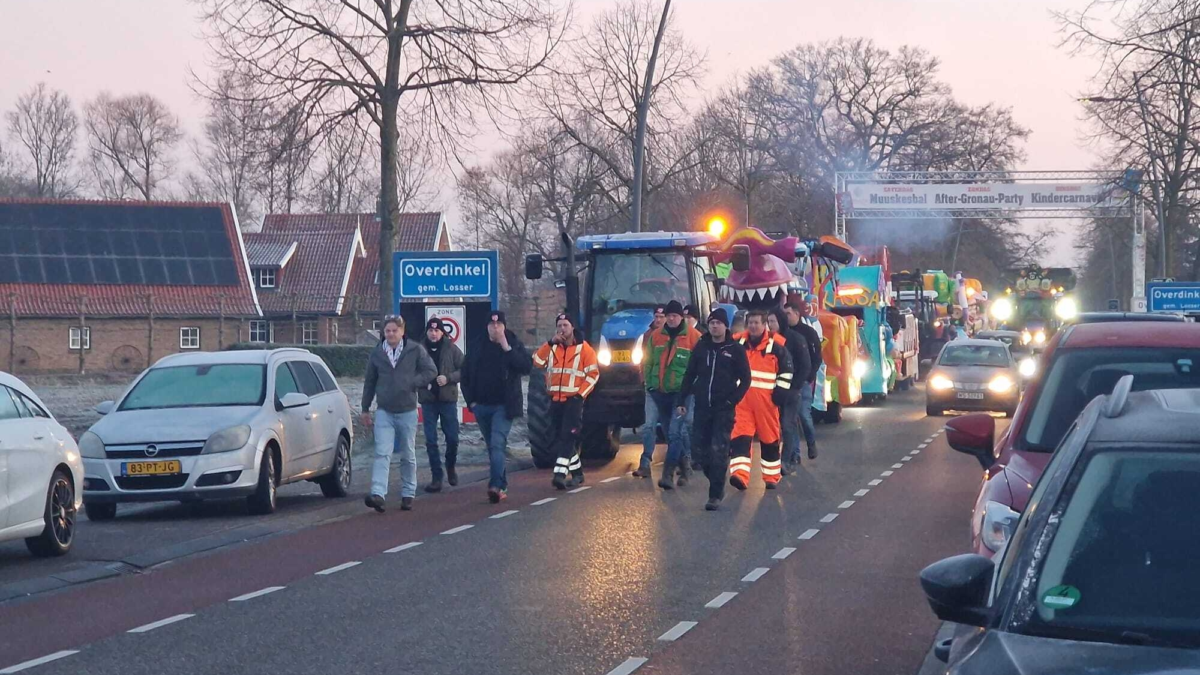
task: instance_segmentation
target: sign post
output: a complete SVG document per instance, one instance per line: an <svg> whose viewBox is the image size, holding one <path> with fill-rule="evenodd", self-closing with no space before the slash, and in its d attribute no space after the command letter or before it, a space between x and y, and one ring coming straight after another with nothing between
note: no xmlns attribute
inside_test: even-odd
<svg viewBox="0 0 1200 675"><path fill-rule="evenodd" d="M1152 282L1147 285L1146 298L1148 302L1148 308L1149 312L1189 313L1200 312L1200 282Z"/></svg>

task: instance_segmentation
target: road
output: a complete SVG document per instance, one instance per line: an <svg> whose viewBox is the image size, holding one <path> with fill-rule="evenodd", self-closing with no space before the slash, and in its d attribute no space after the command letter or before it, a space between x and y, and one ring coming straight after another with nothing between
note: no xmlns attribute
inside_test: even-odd
<svg viewBox="0 0 1200 675"><path fill-rule="evenodd" d="M628 444L615 462L590 468L584 490L554 492L547 472L523 471L511 475L510 501L496 507L486 502L482 482L418 500L415 512L364 512L179 559L147 570L0 604L0 670L49 657L57 659L21 670L32 673L239 673L267 669L291 673L698 673L703 672L916 673L939 627L923 601L916 578L921 566L966 548L966 521L980 476L976 462L945 447L939 419L925 418L920 390L894 396L881 406L848 410L841 425L818 427L823 455L769 494L758 479L745 494L731 489L721 512L704 512L706 480L664 494L652 481L629 477L639 449Z"/></svg>

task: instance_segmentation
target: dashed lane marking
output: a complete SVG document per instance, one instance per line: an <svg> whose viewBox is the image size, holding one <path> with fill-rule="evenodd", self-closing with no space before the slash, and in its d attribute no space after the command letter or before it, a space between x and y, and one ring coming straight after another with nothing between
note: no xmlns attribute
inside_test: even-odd
<svg viewBox="0 0 1200 675"><path fill-rule="evenodd" d="M826 523L830 523L834 521L838 517L838 513L829 513L821 518L819 522Z"/></svg>
<svg viewBox="0 0 1200 675"><path fill-rule="evenodd" d="M753 570L741 579L744 582L752 582L756 581L766 574L770 569L765 567L760 567Z"/></svg>
<svg viewBox="0 0 1200 675"><path fill-rule="evenodd" d="M475 524L466 524L441 532L442 535L453 535L473 528Z"/></svg>
<svg viewBox="0 0 1200 675"><path fill-rule="evenodd" d="M914 455L918 455L922 452L921 451L920 449L916 449L909 453L911 455L916 456Z"/></svg>
<svg viewBox="0 0 1200 675"><path fill-rule="evenodd" d="M599 481L602 483L607 483L616 481L620 480L625 477L623 476L615 476Z"/></svg>
<svg viewBox="0 0 1200 675"><path fill-rule="evenodd" d="M929 443L923 443L918 446L918 450L921 449L928 447Z"/></svg>
<svg viewBox="0 0 1200 675"><path fill-rule="evenodd" d="M568 490L568 494L574 494L582 492L590 489L594 486L583 486L569 491Z"/></svg>
<svg viewBox="0 0 1200 675"><path fill-rule="evenodd" d="M509 510L490 516L489 515L489 519L500 519L505 517L510 516L519 512L518 510Z"/></svg>
<svg viewBox="0 0 1200 675"><path fill-rule="evenodd" d="M361 564L361 561L352 561L316 572L315 575L322 576L327 576L353 567Z"/></svg>
<svg viewBox="0 0 1200 675"><path fill-rule="evenodd" d="M0 675L10 675L73 655L80 652L77 650L64 650L17 664L0 670Z"/></svg>
<svg viewBox="0 0 1200 675"><path fill-rule="evenodd" d="M798 537L799 540L810 540L818 534L820 530L815 528L807 530Z"/></svg>
<svg viewBox="0 0 1200 675"><path fill-rule="evenodd" d="M630 675L647 662L649 659L637 657L631 657L607 674L608 675Z"/></svg>
<svg viewBox="0 0 1200 675"><path fill-rule="evenodd" d="M849 508L855 504L855 500L848 500L841 503L838 508L841 509L845 509Z"/></svg>
<svg viewBox="0 0 1200 675"><path fill-rule="evenodd" d="M892 475L893 475L893 471L889 470L882 472L881 475L883 477L888 477Z"/></svg>
<svg viewBox="0 0 1200 675"><path fill-rule="evenodd" d="M180 614L129 630L126 632L137 634L144 633L172 624L194 617L194 614Z"/></svg>
<svg viewBox="0 0 1200 675"><path fill-rule="evenodd" d="M395 553L400 552L414 548L421 545L423 543L420 541L414 541L394 547L390 549L385 550L384 553Z"/></svg>
<svg viewBox="0 0 1200 675"><path fill-rule="evenodd" d="M881 484L883 480L879 479L874 479L870 481L869 481L868 485L873 486L877 486Z"/></svg>
<svg viewBox="0 0 1200 675"><path fill-rule="evenodd" d="M285 588L284 586L272 586L232 598L228 601L233 602L243 602L270 594Z"/></svg>
<svg viewBox="0 0 1200 675"><path fill-rule="evenodd" d="M738 595L736 592L723 592L707 603L704 607L714 609L721 608L731 600Z"/></svg>
<svg viewBox="0 0 1200 675"><path fill-rule="evenodd" d="M911 455L910 456L906 456L901 459L902 462L906 462L911 461L912 458Z"/></svg>
<svg viewBox="0 0 1200 675"><path fill-rule="evenodd" d="M659 641L667 641L669 642L677 640L698 624L694 621L681 621L668 631L658 638Z"/></svg>
<svg viewBox="0 0 1200 675"><path fill-rule="evenodd" d="M797 550L796 548L792 547L785 547L776 552L772 557L772 559L781 560L785 559Z"/></svg>
<svg viewBox="0 0 1200 675"><path fill-rule="evenodd" d="M550 498L545 498L541 500L531 503L532 506L538 506L547 504L556 500L558 498L552 497L548 497Z"/></svg>
<svg viewBox="0 0 1200 675"><path fill-rule="evenodd" d="M862 497L868 494L871 491L868 489L860 489L854 493L855 498L856 497Z"/></svg>
<svg viewBox="0 0 1200 675"><path fill-rule="evenodd" d="M901 469L904 465L900 463L894 463L891 468L894 469Z"/></svg>

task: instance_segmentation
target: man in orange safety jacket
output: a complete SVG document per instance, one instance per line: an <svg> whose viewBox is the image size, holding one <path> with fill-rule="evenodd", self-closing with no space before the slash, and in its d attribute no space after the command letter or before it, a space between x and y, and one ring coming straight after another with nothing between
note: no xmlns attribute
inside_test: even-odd
<svg viewBox="0 0 1200 675"><path fill-rule="evenodd" d="M744 491L749 485L752 462L751 448L754 437L758 437L760 444L762 476L767 489L775 489L781 477L780 409L791 389L793 368L784 337L767 330L767 310L751 309L746 318L746 332L735 335L733 339L745 346L751 372L750 388L735 410L735 419L731 442L730 485Z"/></svg>
<svg viewBox="0 0 1200 675"><path fill-rule="evenodd" d="M556 334L537 351L532 360L535 367L545 370L547 389L551 399L550 408L551 428L555 430L554 445L558 451L552 483L559 491L571 486L584 484L584 477L578 450L584 400L594 390L599 378L599 367L595 350L585 341L569 315L561 314L556 318Z"/></svg>

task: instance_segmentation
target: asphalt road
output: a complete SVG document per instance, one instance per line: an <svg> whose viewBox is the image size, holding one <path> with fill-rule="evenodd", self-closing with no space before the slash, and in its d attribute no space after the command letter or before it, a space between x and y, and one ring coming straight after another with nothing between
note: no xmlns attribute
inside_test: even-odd
<svg viewBox="0 0 1200 675"><path fill-rule="evenodd" d="M0 605L0 670L52 655L58 658L20 673L246 673L267 670L292 673L698 673L703 672L916 673L939 627L920 595L916 574L923 565L967 548L966 522L979 478L978 464L944 446L940 420L924 417L922 394L916 391L894 396L879 407L850 409L841 425L818 427L823 455L769 494L758 479L745 494L731 489L721 512L705 512L706 480L664 494L652 481L629 477L639 450L628 445L614 463L589 469L586 489L569 493L553 491L546 471L511 474L511 500L497 507L486 503L481 483L418 501L417 511L354 515L189 557L150 569Z"/></svg>

